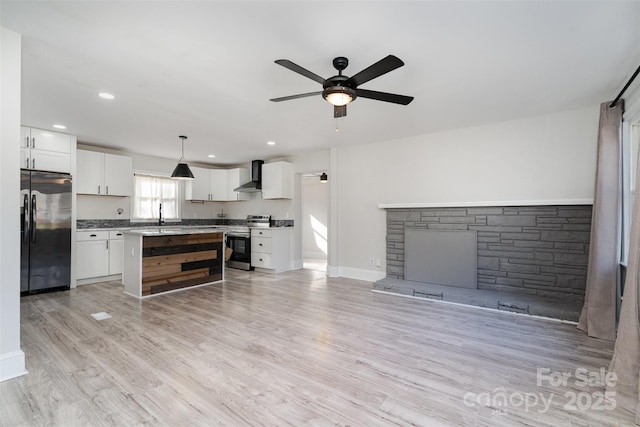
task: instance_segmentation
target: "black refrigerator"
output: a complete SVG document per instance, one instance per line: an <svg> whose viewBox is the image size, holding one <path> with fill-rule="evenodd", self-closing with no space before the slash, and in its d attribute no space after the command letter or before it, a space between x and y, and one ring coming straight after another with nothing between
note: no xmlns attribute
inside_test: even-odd
<svg viewBox="0 0 640 427"><path fill-rule="evenodd" d="M66 290L70 288L71 250L72 175L57 173L21 170L20 214L21 218L21 295L58 290Z"/></svg>

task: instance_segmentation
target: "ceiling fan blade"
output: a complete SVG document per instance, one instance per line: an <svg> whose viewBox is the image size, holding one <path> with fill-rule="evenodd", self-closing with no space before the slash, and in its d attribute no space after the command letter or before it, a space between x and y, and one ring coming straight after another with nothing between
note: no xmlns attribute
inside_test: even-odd
<svg viewBox="0 0 640 427"><path fill-rule="evenodd" d="M404 65L403 61L393 55L389 55L353 76L348 81L358 86L364 83L387 73Z"/></svg>
<svg viewBox="0 0 640 427"><path fill-rule="evenodd" d="M338 118L345 117L347 114L347 105L342 105L344 106L334 106L334 118Z"/></svg>
<svg viewBox="0 0 640 427"><path fill-rule="evenodd" d="M358 97L365 98L382 101L399 104L407 105L413 101L414 97L407 96L389 93L384 92L374 91L363 89L356 89L357 95Z"/></svg>
<svg viewBox="0 0 640 427"><path fill-rule="evenodd" d="M318 91L316 92L307 93L301 94L288 96L270 99L270 101L274 102L278 102L296 99L300 98L313 96L322 94L322 91Z"/></svg>
<svg viewBox="0 0 640 427"><path fill-rule="evenodd" d="M275 63L280 65L299 74L315 81L324 85L325 79L318 75L296 64L289 60L284 59L280 59L275 61Z"/></svg>

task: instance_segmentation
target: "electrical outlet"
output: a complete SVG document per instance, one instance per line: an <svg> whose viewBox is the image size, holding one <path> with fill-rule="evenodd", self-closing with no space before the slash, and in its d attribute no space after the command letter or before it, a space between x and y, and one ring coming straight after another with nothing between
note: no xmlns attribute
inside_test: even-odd
<svg viewBox="0 0 640 427"><path fill-rule="evenodd" d="M374 266L375 264L375 260L374 258L370 258L370 262L369 260L371 266Z"/></svg>

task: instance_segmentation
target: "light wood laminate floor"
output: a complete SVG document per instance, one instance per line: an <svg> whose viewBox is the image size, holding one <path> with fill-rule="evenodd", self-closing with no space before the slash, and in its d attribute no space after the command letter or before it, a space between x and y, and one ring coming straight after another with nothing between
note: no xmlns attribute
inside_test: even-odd
<svg viewBox="0 0 640 427"><path fill-rule="evenodd" d="M83 286L68 292L25 297L21 300L22 338L29 374L0 384L0 425L27 425L102 425L136 426L141 425L192 426L226 425L313 426L335 425L342 426L412 425L430 426L632 426L632 415L624 410L566 410L571 393L585 392L590 397L603 390L602 386L580 387L572 377L566 386L536 385L537 367L559 372L574 372L578 367L594 371L608 366L613 344L584 336L574 326L473 308L371 293L371 283L344 279L327 279L320 271L302 270L276 275L228 270L226 283L137 300L123 294L119 281ZM542 403L527 409L520 399L536 395L552 401L546 412ZM510 399L506 406L486 405L482 397L504 393ZM89 315L104 311L113 317L99 322Z"/></svg>

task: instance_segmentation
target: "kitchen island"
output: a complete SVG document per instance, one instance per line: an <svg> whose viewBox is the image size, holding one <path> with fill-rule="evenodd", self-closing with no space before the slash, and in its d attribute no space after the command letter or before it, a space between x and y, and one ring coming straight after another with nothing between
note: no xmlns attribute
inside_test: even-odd
<svg viewBox="0 0 640 427"><path fill-rule="evenodd" d="M157 294L220 282L224 279L224 232L216 228L182 229L166 229L158 227L153 229L134 230L124 231L124 256L122 280L126 294L139 298L143 298Z"/></svg>

